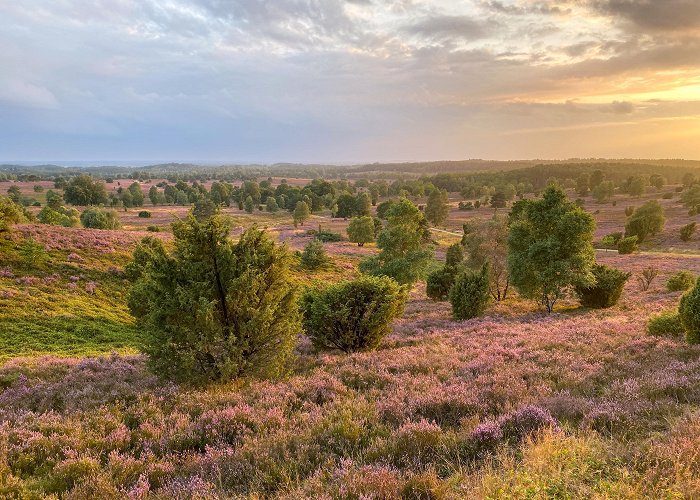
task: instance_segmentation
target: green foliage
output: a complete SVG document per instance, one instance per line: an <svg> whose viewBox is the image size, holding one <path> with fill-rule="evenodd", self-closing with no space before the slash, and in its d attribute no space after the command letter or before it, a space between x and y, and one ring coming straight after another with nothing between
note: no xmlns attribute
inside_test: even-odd
<svg viewBox="0 0 700 500"><path fill-rule="evenodd" d="M443 301L448 300L450 290L454 283L456 275L456 269L446 266L441 266L441 267L429 273L426 279L426 295L433 300L438 301Z"/></svg>
<svg viewBox="0 0 700 500"><path fill-rule="evenodd" d="M615 187L613 181L603 181L593 187L592 192L593 197L597 203L604 203L610 200L613 196Z"/></svg>
<svg viewBox="0 0 700 500"><path fill-rule="evenodd" d="M625 237L637 236L638 243L642 243L648 236L652 236L660 232L664 228L665 220L664 210L657 200L651 200L635 210L628 220L625 226Z"/></svg>
<svg viewBox="0 0 700 500"><path fill-rule="evenodd" d="M25 222L29 219L25 215L25 209L11 200L10 198L4 197L0 197L0 232L8 231L11 225L19 223Z"/></svg>
<svg viewBox="0 0 700 500"><path fill-rule="evenodd" d="M692 237L696 230L696 224L697 223L693 222L688 224L681 227L680 232L680 239L685 242L690 241Z"/></svg>
<svg viewBox="0 0 700 500"><path fill-rule="evenodd" d="M647 331L650 335L657 336L682 336L685 332L679 313L676 311L666 311L650 317L647 323Z"/></svg>
<svg viewBox="0 0 700 500"><path fill-rule="evenodd" d="M58 209L53 209L48 206L44 206L38 215L38 219L41 223L53 225L57 225L67 227L76 227L80 225L79 212L74 208L59 207Z"/></svg>
<svg viewBox="0 0 700 500"><path fill-rule="evenodd" d="M477 272L469 270L463 271L456 276L454 284L451 288L449 294L449 299L451 303L453 316L455 320L465 320L477 317L483 314L489 301L489 288L488 265L484 265L481 270Z"/></svg>
<svg viewBox="0 0 700 500"><path fill-rule="evenodd" d="M94 229L119 229L121 225L116 212L95 208L88 208L81 213L80 220L84 227Z"/></svg>
<svg viewBox="0 0 700 500"><path fill-rule="evenodd" d="M495 215L491 220L473 227L467 223L463 225L464 234L461 241L467 252L467 265L473 269L480 269L484 264L489 263L489 270L490 292L495 301L506 300L510 283L507 268L509 226L507 218ZM523 206L521 202L516 202L514 206L516 211Z"/></svg>
<svg viewBox="0 0 700 500"><path fill-rule="evenodd" d="M391 322L402 314L408 294L408 289L397 284L393 279L386 277L362 276L353 281L345 281L322 288L310 288L304 294L301 301L303 313L304 329L312 341L314 346L320 349L338 349L347 353L375 349L391 329Z"/></svg>
<svg viewBox="0 0 700 500"><path fill-rule="evenodd" d="M622 293L625 283L630 277L632 273L625 272L603 265L596 265L591 269L596 283L586 286L576 286L575 291L579 298L583 306L591 308L608 308L614 306L618 301Z"/></svg>
<svg viewBox="0 0 700 500"><path fill-rule="evenodd" d="M310 230L306 233L313 236L320 241L325 243L330 242L338 242L343 241L343 236L339 233L321 229L320 224L318 230Z"/></svg>
<svg viewBox="0 0 700 500"><path fill-rule="evenodd" d="M461 264L464 259L464 254L462 245L460 243L456 243L449 246L446 252L446 258L445 265L449 267L455 267Z"/></svg>
<svg viewBox="0 0 700 500"><path fill-rule="evenodd" d="M49 254L44 246L30 238L25 238L18 247L18 254L24 262L27 267L34 268L41 268L49 259Z"/></svg>
<svg viewBox="0 0 700 500"><path fill-rule="evenodd" d="M244 208L247 213L253 213L255 206L254 200L251 196L247 196L244 201Z"/></svg>
<svg viewBox="0 0 700 500"><path fill-rule="evenodd" d="M618 254L631 254L637 250L638 237L636 235L634 236L626 237L619 240L617 244Z"/></svg>
<svg viewBox="0 0 700 500"><path fill-rule="evenodd" d="M301 255L301 262L303 267L313 270L320 268L328 264L329 260L326 254L324 246L322 242L315 238L305 245L304 249Z"/></svg>
<svg viewBox="0 0 700 500"><path fill-rule="evenodd" d="M623 237L623 232L613 232L615 233L610 233L603 237L601 241L602 246L609 248L617 248L618 244Z"/></svg>
<svg viewBox="0 0 700 500"><path fill-rule="evenodd" d="M442 225L446 220L449 212L447 191L435 190L432 191L428 198L425 210L425 218L431 223L436 226Z"/></svg>
<svg viewBox="0 0 700 500"><path fill-rule="evenodd" d="M295 228L299 224L303 225L305 221L309 218L310 214L310 209L308 205L303 201L297 201L293 214L293 219Z"/></svg>
<svg viewBox="0 0 700 500"><path fill-rule="evenodd" d="M378 218L382 219L386 221L389 210L396 204L396 200L387 200L378 204L376 212Z"/></svg>
<svg viewBox="0 0 700 500"><path fill-rule="evenodd" d="M511 281L523 297L539 300L550 313L556 301L562 296L565 289L573 285L586 286L594 283L592 268L594 264L594 250L592 246L592 238L595 226L592 216L568 200L565 193L559 188L550 186L545 191L542 199L523 201L516 215L511 214L510 232L508 238L508 272Z"/></svg>
<svg viewBox="0 0 700 500"><path fill-rule="evenodd" d="M679 313L682 324L686 332L686 339L691 344L696 344L700 343L700 282L696 281L695 286L682 297L679 306Z"/></svg>
<svg viewBox="0 0 700 500"><path fill-rule="evenodd" d="M266 201L266 211L273 213L277 212L279 209L279 207L276 200L273 196L269 196Z"/></svg>
<svg viewBox="0 0 700 500"><path fill-rule="evenodd" d="M348 226L347 230L349 241L356 243L361 247L366 243L374 242L375 236L375 225L373 219L369 216L362 216L364 217L353 218Z"/></svg>
<svg viewBox="0 0 700 500"><path fill-rule="evenodd" d="M79 175L71 179L65 188L63 196L66 202L75 205L85 206L96 205L103 205L108 203L107 193L104 182L93 178L88 175Z"/></svg>
<svg viewBox="0 0 700 500"><path fill-rule="evenodd" d="M408 200L404 198L391 207L387 214L388 220L386 227L382 230L377 240L377 247L381 250L379 255L360 261L360 271L377 276L388 276L393 278L401 284L410 284L422 278L433 256L433 248L425 244L427 231L425 218L415 205Z"/></svg>
<svg viewBox="0 0 700 500"><path fill-rule="evenodd" d="M152 215L150 211L144 210L138 212L138 217L141 218L151 218Z"/></svg>
<svg viewBox="0 0 700 500"><path fill-rule="evenodd" d="M181 381L204 382L247 375L276 376L283 372L292 353L295 338L301 328L295 292L290 275L291 257L286 248L277 246L263 231L253 227L244 232L236 244L229 238L231 222L219 214L200 222L191 214L186 219L173 224L174 250L168 253L161 243L151 238L146 239L134 252L134 261L127 271L135 281L129 295L129 308L143 330L150 365L159 375Z"/></svg>
<svg viewBox="0 0 700 500"><path fill-rule="evenodd" d="M694 285L696 280L695 276L691 273L687 271L679 271L670 276L666 283L666 287L668 291L672 292L681 291L685 291L689 289Z"/></svg>

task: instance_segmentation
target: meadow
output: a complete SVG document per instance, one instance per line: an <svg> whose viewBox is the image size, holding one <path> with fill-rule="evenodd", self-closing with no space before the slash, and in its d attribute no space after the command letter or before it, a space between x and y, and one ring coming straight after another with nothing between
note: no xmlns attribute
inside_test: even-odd
<svg viewBox="0 0 700 500"><path fill-rule="evenodd" d="M123 229L101 230L22 223L0 238L0 497L5 498L579 498L692 498L700 495L700 348L678 335L651 336L646 329L651 315L676 308L683 291L668 292L666 280L679 270L700 274L699 241L679 239L679 228L697 219L679 201L675 183L637 197L619 194L602 205L585 196L583 206L596 219L595 246L609 233L624 230L625 208L658 198L666 210L667 226L630 256L599 248L596 261L632 273L619 302L610 309L586 309L571 297L558 304L552 315L512 291L506 301L490 303L483 316L465 321L452 320L449 303L427 299L424 282L413 285L405 311L377 350L347 354L317 351L305 335L300 335L287 377L270 380L240 379L196 387L162 380L148 369L141 348L143 338L125 302L130 285L124 271L139 240L149 235L171 245L170 221L187 216L188 206L146 206L152 217L139 219L137 207L118 212ZM321 211L295 227L289 212L244 211L228 206L221 211L234 219L233 238L255 223L295 251L301 251L319 229L345 235L349 221ZM296 259L292 270L298 287L356 277L358 261L377 252L374 242L361 247L347 241L323 243L331 263L311 272ZM449 245L460 241L464 222L492 217L495 209L458 210L459 193L450 193L448 219L432 232L440 260ZM659 272L646 291L636 279L650 266ZM43 248L28 255L25 241L35 242ZM36 182L17 182L27 194ZM161 232L145 231L155 224Z"/></svg>

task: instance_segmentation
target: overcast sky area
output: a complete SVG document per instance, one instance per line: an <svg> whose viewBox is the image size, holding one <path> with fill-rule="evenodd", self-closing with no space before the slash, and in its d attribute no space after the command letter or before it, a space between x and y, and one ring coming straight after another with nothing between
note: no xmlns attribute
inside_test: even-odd
<svg viewBox="0 0 700 500"><path fill-rule="evenodd" d="M700 0L428 0L0 0L0 160L86 160L358 162L482 158L496 159L594 157L700 159Z"/></svg>

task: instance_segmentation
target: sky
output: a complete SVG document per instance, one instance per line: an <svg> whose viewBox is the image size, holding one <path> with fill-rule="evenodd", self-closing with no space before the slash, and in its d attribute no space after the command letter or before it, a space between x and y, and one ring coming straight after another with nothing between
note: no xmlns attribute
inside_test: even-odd
<svg viewBox="0 0 700 500"><path fill-rule="evenodd" d="M700 0L21 0L0 0L0 160L112 160L246 162L363 162L458 159L591 158L700 158Z"/></svg>

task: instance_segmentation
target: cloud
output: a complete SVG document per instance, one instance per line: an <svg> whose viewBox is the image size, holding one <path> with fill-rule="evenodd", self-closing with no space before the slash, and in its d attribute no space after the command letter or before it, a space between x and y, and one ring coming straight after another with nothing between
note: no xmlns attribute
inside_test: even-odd
<svg viewBox="0 0 700 500"><path fill-rule="evenodd" d="M622 18L632 23L640 29L655 31L694 30L700 28L700 3L696 0L593 0L591 5L601 13L608 15Z"/></svg>
<svg viewBox="0 0 700 500"><path fill-rule="evenodd" d="M475 40L486 37L491 32L491 27L486 23L474 19L468 16L441 15L427 17L405 27L404 30L408 33L435 40L447 40L451 39L466 40Z"/></svg>

